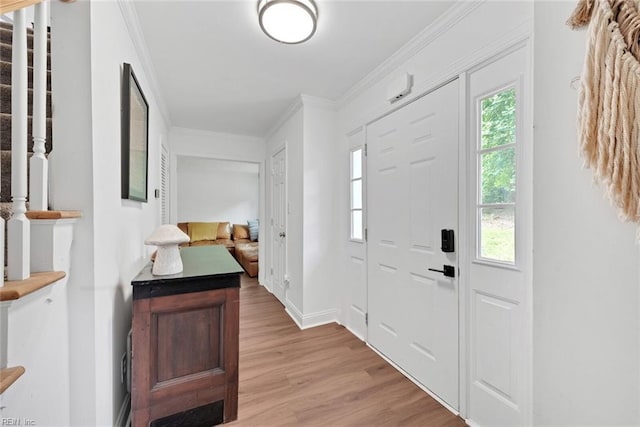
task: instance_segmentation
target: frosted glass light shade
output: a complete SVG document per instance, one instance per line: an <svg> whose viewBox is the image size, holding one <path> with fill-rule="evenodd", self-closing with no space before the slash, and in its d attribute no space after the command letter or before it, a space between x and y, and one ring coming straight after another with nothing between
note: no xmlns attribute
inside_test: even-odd
<svg viewBox="0 0 640 427"><path fill-rule="evenodd" d="M301 43L309 39L315 33L317 24L317 9L313 0L260 0L258 4L259 23L263 31L271 38L279 42L287 44L294 44Z"/></svg>

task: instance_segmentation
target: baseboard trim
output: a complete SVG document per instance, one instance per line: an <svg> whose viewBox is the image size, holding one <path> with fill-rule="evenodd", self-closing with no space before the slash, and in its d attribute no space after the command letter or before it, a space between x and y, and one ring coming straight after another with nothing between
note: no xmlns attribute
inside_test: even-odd
<svg viewBox="0 0 640 427"><path fill-rule="evenodd" d="M368 343L366 345L408 379L448 410L455 415L458 416L460 415L458 411L436 395L401 368L379 351Z"/></svg>
<svg viewBox="0 0 640 427"><path fill-rule="evenodd" d="M124 398L122 403L117 417L114 426L119 427L126 427L130 426L130 410L131 400L130 395L131 394L127 393Z"/></svg>
<svg viewBox="0 0 640 427"><path fill-rule="evenodd" d="M349 325L344 325L347 330L353 335L360 340L366 343L366 340L364 336L362 336L351 328Z"/></svg>
<svg viewBox="0 0 640 427"><path fill-rule="evenodd" d="M285 311L292 319L299 329L303 329L303 315L291 301L287 298L285 298Z"/></svg>
<svg viewBox="0 0 640 427"><path fill-rule="evenodd" d="M301 330L307 329L332 323L339 323L337 319L337 309L331 309L312 313L305 315L290 301L286 299L285 311L292 319Z"/></svg>
<svg viewBox="0 0 640 427"><path fill-rule="evenodd" d="M271 281L265 279L264 281L258 281L259 285L263 286L269 293L273 294L273 290L272 288Z"/></svg>
<svg viewBox="0 0 640 427"><path fill-rule="evenodd" d="M337 309L330 309L322 311L308 314L309 315L303 315L302 321L303 329L307 329L332 323L337 323Z"/></svg>

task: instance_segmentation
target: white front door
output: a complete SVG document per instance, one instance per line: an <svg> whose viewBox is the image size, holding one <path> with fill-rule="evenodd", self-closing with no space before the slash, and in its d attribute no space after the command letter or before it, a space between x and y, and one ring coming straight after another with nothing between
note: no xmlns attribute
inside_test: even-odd
<svg viewBox="0 0 640 427"><path fill-rule="evenodd" d="M459 333L458 328L458 269L456 252L444 252L441 248L441 229L458 231L458 82L454 81L368 126L367 130L368 210L368 304L369 312L368 339L370 344L453 408L458 408ZM445 265L450 267L456 277L449 277L429 269L443 270Z"/></svg>
<svg viewBox="0 0 640 427"><path fill-rule="evenodd" d="M467 304L469 363L469 392L468 419L478 426L514 426L530 424L531 321L530 277L532 246L531 238L532 162L530 136L526 130L532 127L527 113L530 100L527 81L528 57L527 48L523 47L469 74L470 142L471 151L469 172L471 178L469 216L472 220L470 227L472 233L467 282L470 290Z"/></svg>
<svg viewBox="0 0 640 427"><path fill-rule="evenodd" d="M286 195L286 149L283 148L272 156L271 162L272 168L272 189L271 218L270 222L271 230L271 259L272 263L270 271L272 276L273 290L277 298L285 305L285 288L284 277L286 269L286 208L287 204Z"/></svg>

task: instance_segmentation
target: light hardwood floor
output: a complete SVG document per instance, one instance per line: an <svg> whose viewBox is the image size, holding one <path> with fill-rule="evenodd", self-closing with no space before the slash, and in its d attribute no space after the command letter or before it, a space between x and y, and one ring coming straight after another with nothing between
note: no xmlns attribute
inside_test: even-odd
<svg viewBox="0 0 640 427"><path fill-rule="evenodd" d="M464 422L450 412L408 380L343 327L333 324L300 331L274 296L245 275L240 292L239 419L227 426L465 426Z"/></svg>

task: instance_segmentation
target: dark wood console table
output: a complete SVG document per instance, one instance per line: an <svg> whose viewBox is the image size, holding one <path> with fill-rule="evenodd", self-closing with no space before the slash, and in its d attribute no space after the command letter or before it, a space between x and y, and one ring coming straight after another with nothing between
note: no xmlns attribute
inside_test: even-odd
<svg viewBox="0 0 640 427"><path fill-rule="evenodd" d="M168 276L152 276L150 263L133 280L132 357L132 414L133 426L208 426L237 419L238 375L239 291L242 268L223 246L184 247L181 252L184 268L183 272Z"/></svg>

